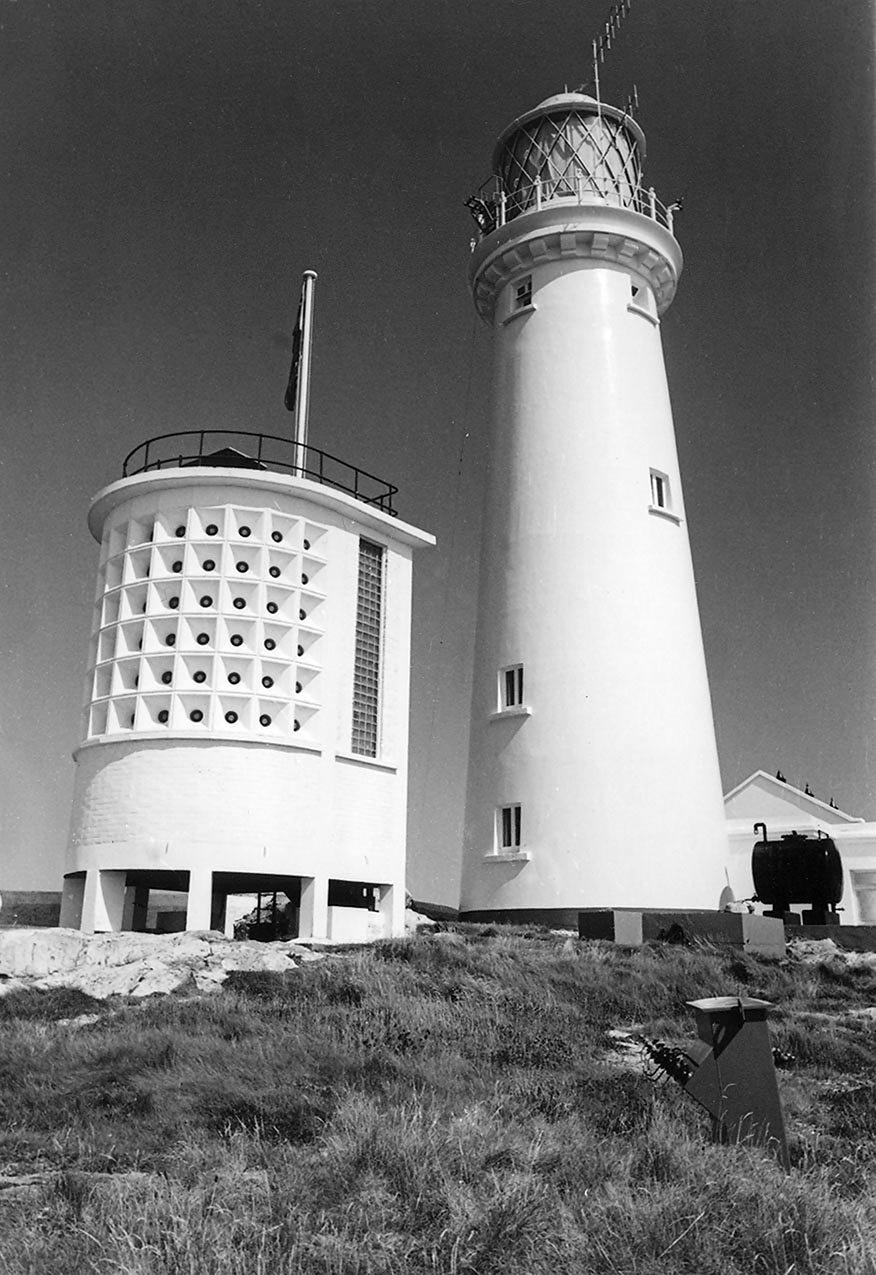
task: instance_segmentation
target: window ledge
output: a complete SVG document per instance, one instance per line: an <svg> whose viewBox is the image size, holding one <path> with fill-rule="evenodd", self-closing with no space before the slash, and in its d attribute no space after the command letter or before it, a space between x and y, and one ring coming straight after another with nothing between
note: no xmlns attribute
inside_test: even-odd
<svg viewBox="0 0 876 1275"><path fill-rule="evenodd" d="M506 850L489 852L483 856L484 862L502 863L513 862L526 862L531 860L531 852L527 850L520 850L516 851Z"/></svg>
<svg viewBox="0 0 876 1275"><path fill-rule="evenodd" d="M334 758L338 761L348 762L394 773L399 769L395 762L384 759L346 751L336 751Z"/></svg>
<svg viewBox="0 0 876 1275"><path fill-rule="evenodd" d="M647 309L633 302L627 303L627 311L631 313L637 314L648 320L654 327L660 327L660 318L653 314Z"/></svg>
<svg viewBox="0 0 876 1275"><path fill-rule="evenodd" d="M533 303L515 309L512 313L502 320L502 326L505 326L515 320L525 315L536 311L538 307Z"/></svg>
<svg viewBox="0 0 876 1275"><path fill-rule="evenodd" d="M672 511L652 504L647 507L649 513L666 519L680 526L682 520L681 517Z"/></svg>
<svg viewBox="0 0 876 1275"><path fill-rule="evenodd" d="M508 718L525 717L531 716L532 710L529 706L523 705L518 705L495 711L489 715L489 721L496 721Z"/></svg>

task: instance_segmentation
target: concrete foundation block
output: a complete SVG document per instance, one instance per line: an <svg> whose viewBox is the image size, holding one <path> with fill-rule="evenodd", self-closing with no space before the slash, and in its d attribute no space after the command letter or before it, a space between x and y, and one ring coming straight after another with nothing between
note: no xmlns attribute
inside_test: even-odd
<svg viewBox="0 0 876 1275"><path fill-rule="evenodd" d="M617 909L578 913L578 930L580 938L595 939L611 941L628 946L639 946L643 941L642 912Z"/></svg>
<svg viewBox="0 0 876 1275"><path fill-rule="evenodd" d="M733 946L749 951L782 956L785 951L784 926L780 920L749 913L674 911L637 911L624 909L606 910L578 913L579 938L610 940L623 945L636 946L647 940L690 941L697 939L715 944Z"/></svg>

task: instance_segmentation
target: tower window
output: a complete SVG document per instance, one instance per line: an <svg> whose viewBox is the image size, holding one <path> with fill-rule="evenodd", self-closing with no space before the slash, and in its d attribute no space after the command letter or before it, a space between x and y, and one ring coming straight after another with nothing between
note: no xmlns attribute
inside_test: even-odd
<svg viewBox="0 0 876 1275"><path fill-rule="evenodd" d="M667 510L671 509L669 478L665 473L652 469L650 475L651 504L653 508Z"/></svg>
<svg viewBox="0 0 876 1275"><path fill-rule="evenodd" d="M501 806L497 812L497 844L499 851L515 851L520 849L522 842L522 808L520 804Z"/></svg>
<svg viewBox="0 0 876 1275"><path fill-rule="evenodd" d="M382 547L360 538L359 547L359 565L355 641L351 751L362 756L376 757L378 744L380 670L382 626L383 576L384 551Z"/></svg>
<svg viewBox="0 0 876 1275"><path fill-rule="evenodd" d="M652 321L657 322L656 302L653 291L645 283L634 283L631 279L630 284L631 299L630 308L649 317Z"/></svg>
<svg viewBox="0 0 876 1275"><path fill-rule="evenodd" d="M527 276L515 286L514 299L514 309L520 309L532 304L532 276Z"/></svg>
<svg viewBox="0 0 876 1275"><path fill-rule="evenodd" d="M500 671L500 684L499 689L500 709L506 709L521 706L523 702L524 680L524 672L522 664L506 667Z"/></svg>

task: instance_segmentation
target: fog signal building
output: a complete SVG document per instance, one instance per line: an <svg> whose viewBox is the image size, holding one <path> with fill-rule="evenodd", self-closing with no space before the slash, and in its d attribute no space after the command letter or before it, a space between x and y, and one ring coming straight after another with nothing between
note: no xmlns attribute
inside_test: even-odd
<svg viewBox="0 0 876 1275"><path fill-rule="evenodd" d="M494 384L476 647L462 892L463 915L572 921L578 909L623 907L715 908L725 881L726 838L716 746L660 328L681 274L682 254L673 232L673 216L642 183L644 134L629 114L581 93L563 93L515 120L499 137L494 156L495 186L469 202L481 231L473 249L470 278L477 313L493 328Z"/></svg>
<svg viewBox="0 0 876 1275"><path fill-rule="evenodd" d="M224 437L200 433L168 436L138 447L126 462L124 476L94 497L88 526L101 545L81 744L77 750L74 804L60 923L92 931L144 928L151 890L187 891L187 929L221 928L228 894L280 890L289 897L301 936L355 938L403 932L412 552L433 538L396 518L392 504L395 488L316 450L258 434Z"/></svg>

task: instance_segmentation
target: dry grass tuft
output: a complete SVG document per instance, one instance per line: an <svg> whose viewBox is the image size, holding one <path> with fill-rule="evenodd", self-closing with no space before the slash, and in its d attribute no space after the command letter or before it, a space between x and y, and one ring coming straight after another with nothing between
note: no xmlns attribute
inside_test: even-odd
<svg viewBox="0 0 876 1275"><path fill-rule="evenodd" d="M237 974L220 993L110 1005L93 1021L71 1031L68 1002L7 996L0 1035L0 1154L6 1175L29 1175L26 1189L0 1190L0 1273L114 1272L131 1275L576 1275L874 1275L876 1196L870 1167L876 1147L876 1025L852 1011L876 1002L872 975L698 950L650 946L628 954L603 944L569 944L545 931L508 932L500 927L460 927L458 933L386 943L281 975ZM712 1146L705 1117L676 1086L656 1087L632 1066L619 1066L607 1030L635 1026L670 1039L694 1035L686 1000L740 990L778 1002L773 1038L799 1061L780 1076L796 1168L788 1175L760 1149Z"/></svg>

